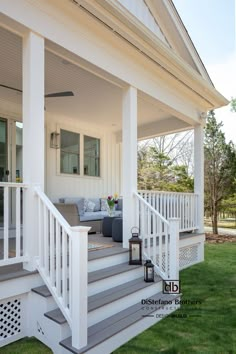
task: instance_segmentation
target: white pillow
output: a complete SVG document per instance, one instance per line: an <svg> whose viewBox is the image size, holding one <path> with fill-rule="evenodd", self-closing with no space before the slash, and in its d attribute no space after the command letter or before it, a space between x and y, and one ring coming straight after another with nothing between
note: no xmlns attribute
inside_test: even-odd
<svg viewBox="0 0 236 354"><path fill-rule="evenodd" d="M86 211L89 212L94 212L94 211L96 204L91 201L88 201L88 203L86 203Z"/></svg>

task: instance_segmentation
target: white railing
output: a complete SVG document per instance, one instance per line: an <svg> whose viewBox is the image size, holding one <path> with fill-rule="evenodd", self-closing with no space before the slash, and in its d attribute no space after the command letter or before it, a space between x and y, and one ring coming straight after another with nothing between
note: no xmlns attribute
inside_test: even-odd
<svg viewBox="0 0 236 354"><path fill-rule="evenodd" d="M71 227L47 197L39 188L35 188L38 206L38 230L39 256L37 268L44 281L69 324L72 331L72 345L78 349L88 344L87 343L87 271L88 235L89 227Z"/></svg>
<svg viewBox="0 0 236 354"><path fill-rule="evenodd" d="M180 232L191 231L198 229L197 210L197 203L198 195L193 193L180 193L174 192L152 191L148 191L140 190L139 193L146 201L166 219L176 218L180 219Z"/></svg>
<svg viewBox="0 0 236 354"><path fill-rule="evenodd" d="M178 280L179 274L179 219L171 219L168 221L159 213L142 197L138 193L134 193L136 199L137 223L140 231L140 235L143 241L143 255L145 259L150 259L154 265L156 273L162 276L163 279L169 279Z"/></svg>
<svg viewBox="0 0 236 354"><path fill-rule="evenodd" d="M28 186L25 184L20 183L0 182L0 266L3 266L18 263L25 262L29 259L25 254L25 246L22 221L23 217L23 211L24 195L27 190Z"/></svg>

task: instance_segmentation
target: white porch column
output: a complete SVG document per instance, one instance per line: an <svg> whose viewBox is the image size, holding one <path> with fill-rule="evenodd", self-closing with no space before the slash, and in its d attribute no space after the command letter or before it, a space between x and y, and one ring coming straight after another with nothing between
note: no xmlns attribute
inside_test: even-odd
<svg viewBox="0 0 236 354"><path fill-rule="evenodd" d="M131 236L131 229L135 224L135 201L133 193L135 191L137 191L137 89L131 86L123 90L123 109L122 113L123 117L122 133L123 163L122 169L123 191L123 247L128 247L128 240Z"/></svg>
<svg viewBox="0 0 236 354"><path fill-rule="evenodd" d="M44 38L32 32L28 32L23 39L23 181L31 186L25 193L23 221L23 229L25 244L25 250L30 259L29 263L24 264L25 269L34 269L33 259L38 255L37 224L37 207L32 186L37 184L44 190Z"/></svg>
<svg viewBox="0 0 236 354"><path fill-rule="evenodd" d="M194 127L194 193L198 193L197 206L197 210L196 214L197 220L197 224L199 227L197 231L200 232L204 232L204 130L203 125L199 124Z"/></svg>

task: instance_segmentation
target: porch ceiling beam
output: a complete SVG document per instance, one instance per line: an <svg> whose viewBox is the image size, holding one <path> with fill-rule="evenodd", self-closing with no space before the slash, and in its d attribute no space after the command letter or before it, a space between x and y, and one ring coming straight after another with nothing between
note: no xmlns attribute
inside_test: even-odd
<svg viewBox="0 0 236 354"><path fill-rule="evenodd" d="M167 134L170 134L180 132L191 129L192 127L191 125L174 117L169 118L158 121L145 124L138 126L138 139L141 140L147 139ZM116 139L117 143L122 141L122 132L118 132L116 135Z"/></svg>

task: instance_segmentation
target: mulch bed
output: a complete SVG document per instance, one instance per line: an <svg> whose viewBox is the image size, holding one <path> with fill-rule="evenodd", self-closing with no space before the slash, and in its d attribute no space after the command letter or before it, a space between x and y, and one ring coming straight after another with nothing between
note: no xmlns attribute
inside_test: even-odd
<svg viewBox="0 0 236 354"><path fill-rule="evenodd" d="M235 243L236 241L236 236L226 235L218 234L206 233L206 242L209 243L224 243L226 242L231 243Z"/></svg>

